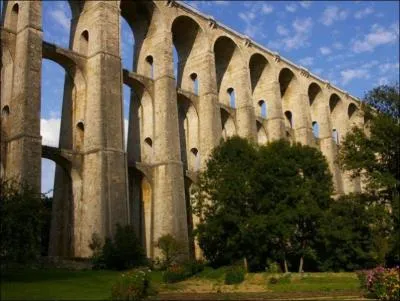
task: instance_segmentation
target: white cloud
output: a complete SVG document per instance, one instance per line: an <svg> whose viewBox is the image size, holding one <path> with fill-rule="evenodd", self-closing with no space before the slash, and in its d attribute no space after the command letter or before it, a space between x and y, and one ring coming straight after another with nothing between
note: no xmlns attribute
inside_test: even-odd
<svg viewBox="0 0 400 301"><path fill-rule="evenodd" d="M399 69L399 64L398 62L396 63L386 63L379 66L380 71L381 73L385 73L389 71Z"/></svg>
<svg viewBox="0 0 400 301"><path fill-rule="evenodd" d="M245 35L255 39L256 38L265 38L266 36L265 32L263 29L263 25L262 21L256 21L257 15L256 13L260 11L262 7L257 4L254 4L251 8L251 9L246 12L241 12L238 14L239 18L245 22L245 26L243 31Z"/></svg>
<svg viewBox="0 0 400 301"><path fill-rule="evenodd" d="M325 26L329 26L333 24L333 23L337 21L341 21L346 19L348 15L348 12L344 10L340 10L338 7L334 6L329 6L324 10L322 15L320 19L320 22L324 24Z"/></svg>
<svg viewBox="0 0 400 301"><path fill-rule="evenodd" d="M341 81L343 85L347 85L348 83L354 79L367 79L370 77L369 73L366 69L362 69L356 68L358 69L347 69L340 72L341 76Z"/></svg>
<svg viewBox="0 0 400 301"><path fill-rule="evenodd" d="M285 6L285 9L290 12L293 13L297 10L297 5L295 4L289 4Z"/></svg>
<svg viewBox="0 0 400 301"><path fill-rule="evenodd" d="M300 1L300 5L304 8L308 9L311 5L312 1Z"/></svg>
<svg viewBox="0 0 400 301"><path fill-rule="evenodd" d="M313 69L313 72L319 75L321 75L323 71L323 69L321 68L315 68L317 69Z"/></svg>
<svg viewBox="0 0 400 301"><path fill-rule="evenodd" d="M306 57L299 60L299 62L300 64L305 66L309 66L313 65L314 61L314 58L312 57Z"/></svg>
<svg viewBox="0 0 400 301"><path fill-rule="evenodd" d="M239 16L243 21L248 22L252 21L256 16L253 12L249 11L251 12L242 13L244 12L239 13Z"/></svg>
<svg viewBox="0 0 400 301"><path fill-rule="evenodd" d="M374 11L374 9L370 7L367 7L367 8L360 10L356 12L355 11L354 17L357 19L361 19L373 13Z"/></svg>
<svg viewBox="0 0 400 301"><path fill-rule="evenodd" d="M394 25L389 28L385 28L377 24L374 24L371 29L370 33L366 34L363 39L353 41L352 48L353 52L358 53L369 51L370 52L374 51L376 47L381 45L394 43L397 41L398 42L399 33L398 32L398 28L396 29Z"/></svg>
<svg viewBox="0 0 400 301"><path fill-rule="evenodd" d="M261 8L262 13L264 14L268 14L273 12L273 8L272 6L267 4L263 4Z"/></svg>
<svg viewBox="0 0 400 301"><path fill-rule="evenodd" d="M281 35L285 36L289 34L289 30L285 27L282 25L278 25L277 28L277 32L280 36Z"/></svg>
<svg viewBox="0 0 400 301"><path fill-rule="evenodd" d="M50 119L41 119L40 124L40 131L42 138L42 144L45 145L56 147L58 147L59 143L60 125L61 119L58 119L52 118Z"/></svg>
<svg viewBox="0 0 400 301"><path fill-rule="evenodd" d="M292 27L294 32L290 32L289 31L287 35L284 27L277 29L278 33L286 35L285 37L268 43L269 47L278 49L283 47L287 51L304 47L309 46L308 40L310 35L313 24L311 17L304 19L297 19L292 23Z"/></svg>
<svg viewBox="0 0 400 301"><path fill-rule="evenodd" d="M327 47L323 46L325 47L320 47L320 49L319 49L322 55L327 55L331 53L331 49Z"/></svg>
<svg viewBox="0 0 400 301"><path fill-rule="evenodd" d="M60 25L61 25L62 28L67 31L70 29L70 20L67 16L64 10L58 9L50 11L50 15L52 19Z"/></svg>
<svg viewBox="0 0 400 301"><path fill-rule="evenodd" d="M343 44L339 42L335 42L333 45L334 48L338 50L339 50L343 49Z"/></svg>

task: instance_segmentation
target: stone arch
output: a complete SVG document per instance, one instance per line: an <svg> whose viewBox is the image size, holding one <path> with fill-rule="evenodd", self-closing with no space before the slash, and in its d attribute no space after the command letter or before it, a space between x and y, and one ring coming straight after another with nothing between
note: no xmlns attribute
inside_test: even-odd
<svg viewBox="0 0 400 301"><path fill-rule="evenodd" d="M57 51L57 48L49 44L44 44L42 54L42 58L54 62L63 68L66 73L66 79L64 87L63 106L63 122L61 125L61 131L65 134L62 142L60 136L60 144L63 148L72 149L83 149L84 143L84 136L82 131L77 131L80 129L74 125L85 119L86 101L86 79L80 67L73 59L62 53Z"/></svg>
<svg viewBox="0 0 400 301"><path fill-rule="evenodd" d="M146 73L148 63L146 59L150 54L154 60L154 77L157 77L157 57L154 56L153 46L151 42L151 38L158 30L164 28L164 19L161 14L157 5L152 1L120 1L119 4L122 18L124 18L130 27L133 33L135 42L134 47L134 59L132 69L132 71L136 72L145 76L150 77L150 75Z"/></svg>
<svg viewBox="0 0 400 301"><path fill-rule="evenodd" d="M273 78L273 73L269 61L262 54L258 53L254 53L250 58L249 63L249 67L251 84L251 88L253 99L253 105L256 110L256 115L260 117L259 110L259 101L264 100L266 106L268 101L269 106L273 105L274 100L268 99L266 98L271 94L267 92L269 92L270 88L268 85L272 82Z"/></svg>
<svg viewBox="0 0 400 301"><path fill-rule="evenodd" d="M267 102L264 100L262 99L258 101L257 104L256 108L257 108L256 116L259 116L265 119L267 119L268 115L268 109Z"/></svg>
<svg viewBox="0 0 400 301"><path fill-rule="evenodd" d="M302 116L302 111L303 109L299 99L299 83L297 78L293 71L288 68L282 68L279 74L278 80L279 80L281 98L282 102L282 109L286 116L286 112L289 111L291 115L291 126L295 131L296 135L296 130L301 124L300 120ZM311 127L311 125L308 126Z"/></svg>
<svg viewBox="0 0 400 301"><path fill-rule="evenodd" d="M153 219L153 184L150 178L144 173L137 168L131 167L128 172L129 178L129 193L130 197L129 204L129 210L131 214L131 218L130 223L134 226L137 236L140 240L146 252L147 257L152 257L153 243L153 235L152 231Z"/></svg>
<svg viewBox="0 0 400 301"><path fill-rule="evenodd" d="M256 121L257 135L257 140L258 144L266 144L268 141L267 131L266 130L262 123L258 121Z"/></svg>
<svg viewBox="0 0 400 301"><path fill-rule="evenodd" d="M205 40L204 32L201 26L191 17L184 15L180 15L174 19L171 26L172 38L178 57L177 78L177 86L188 91L194 92L193 86L191 78L191 74L195 73L197 76L197 80L201 80L199 77L200 71L198 68L198 55L203 53L205 50L204 46Z"/></svg>
<svg viewBox="0 0 400 301"><path fill-rule="evenodd" d="M332 93L329 99L329 106L330 116L332 127L332 134L336 135L337 139L333 139L338 141L335 141L340 144L341 139L345 135L346 131L347 123L347 115L345 109L343 100L336 93Z"/></svg>
<svg viewBox="0 0 400 301"><path fill-rule="evenodd" d="M238 84L238 78L240 78L241 74L244 65L242 55L240 49L232 39L226 36L222 35L217 38L215 42L213 47L215 62L216 73L217 83L217 87L219 94L219 101L225 105L229 105L229 96L226 92L228 88L232 88L236 91L236 95L240 95L240 91L238 91L242 88ZM236 103L238 107L242 105L240 103L246 100L237 99Z"/></svg>
<svg viewBox="0 0 400 301"><path fill-rule="evenodd" d="M137 89L131 94L129 119L128 138L128 158L134 161L149 164L153 161L154 153L154 113L153 100L148 91L143 88Z"/></svg>
<svg viewBox="0 0 400 301"><path fill-rule="evenodd" d="M308 98L310 107L311 119L311 124L313 132L315 138L328 137L330 136L329 129L329 118L328 114L327 105L324 99L322 88L316 83L314 82L309 85L308 90Z"/></svg>
<svg viewBox="0 0 400 301"><path fill-rule="evenodd" d="M88 55L89 45L89 34L88 30L84 30L81 34L80 36L79 45L79 52L83 55L87 56Z"/></svg>
<svg viewBox="0 0 400 301"><path fill-rule="evenodd" d="M225 140L229 137L231 137L237 134L236 126L233 118L229 112L223 108L221 108L220 111L221 117L221 121L222 133L221 137Z"/></svg>
<svg viewBox="0 0 400 301"><path fill-rule="evenodd" d="M285 125L287 129L292 129L293 127L293 119L292 112L290 111L285 111L284 115L285 117Z"/></svg>
<svg viewBox="0 0 400 301"><path fill-rule="evenodd" d="M187 98L181 94L178 94L178 109L179 131L181 151L181 156L185 169L185 170L196 171L197 159L200 155L198 152L199 146L199 119L197 111L193 103ZM195 153L191 151L196 149Z"/></svg>

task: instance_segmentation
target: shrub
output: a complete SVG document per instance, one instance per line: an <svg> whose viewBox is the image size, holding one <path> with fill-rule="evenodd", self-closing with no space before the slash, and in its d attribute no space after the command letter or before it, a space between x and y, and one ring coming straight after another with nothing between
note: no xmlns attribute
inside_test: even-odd
<svg viewBox="0 0 400 301"><path fill-rule="evenodd" d="M271 262L267 261L267 267L265 268L266 272L271 273L280 273L281 271L281 269L279 264L275 262Z"/></svg>
<svg viewBox="0 0 400 301"><path fill-rule="evenodd" d="M168 234L160 237L157 242L156 247L160 249L163 257L160 261L160 265L161 269L165 269L169 267L173 264L176 264L180 257L184 255L185 255L185 251L184 244L175 239L172 235Z"/></svg>
<svg viewBox="0 0 400 301"><path fill-rule="evenodd" d="M271 277L270 279L269 277L269 283L272 284L277 284L279 280L277 280L279 279L275 277Z"/></svg>
<svg viewBox="0 0 400 301"><path fill-rule="evenodd" d="M287 284L291 283L291 274L286 274L280 277L273 277L269 278L269 284Z"/></svg>
<svg viewBox="0 0 400 301"><path fill-rule="evenodd" d="M133 270L126 273L123 273L112 287L111 296L111 300L130 300L134 301L138 300L142 300L148 297L148 296L156 293L154 289L151 286L150 278L149 274L150 270L140 269L136 269L138 270Z"/></svg>
<svg viewBox="0 0 400 301"><path fill-rule="evenodd" d="M227 270L226 274L225 275L225 284L231 285L232 284L237 284L243 282L245 277L245 271L242 267L238 266L234 266Z"/></svg>
<svg viewBox="0 0 400 301"><path fill-rule="evenodd" d="M39 194L29 187L12 180L5 181L0 178L0 259L5 262L14 262L25 263L36 258L40 255L41 247L41 236L43 228L46 223L46 219L47 211L45 205L45 199Z"/></svg>
<svg viewBox="0 0 400 301"><path fill-rule="evenodd" d="M123 226L117 225L116 233L113 240L110 238L106 238L105 242L100 252L99 247L99 243L101 246L101 240L97 234L93 234L92 241L89 246L93 252L92 260L95 268L100 269L106 268L111 269L122 270L131 268L146 264L146 259L145 254L135 234L133 227L129 225Z"/></svg>
<svg viewBox="0 0 400 301"><path fill-rule="evenodd" d="M368 297L375 298L380 300L391 301L400 300L400 267L390 269L386 269L382 267L378 267L371 270L357 272L358 277L360 281L361 287L367 291Z"/></svg>
<svg viewBox="0 0 400 301"><path fill-rule="evenodd" d="M204 268L204 267L203 263L196 261L188 261L182 264L174 264L168 267L163 273L163 281L167 283L173 283L181 281L186 279L197 273L201 272Z"/></svg>
<svg viewBox="0 0 400 301"><path fill-rule="evenodd" d="M179 264L174 264L170 266L163 272L163 281L167 283L173 283L181 281L189 277L190 277L190 275L183 265Z"/></svg>

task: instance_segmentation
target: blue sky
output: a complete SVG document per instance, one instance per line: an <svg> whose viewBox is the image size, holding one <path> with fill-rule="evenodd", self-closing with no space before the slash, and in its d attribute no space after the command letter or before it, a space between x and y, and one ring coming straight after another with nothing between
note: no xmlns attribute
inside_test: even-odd
<svg viewBox="0 0 400 301"><path fill-rule="evenodd" d="M399 79L399 1L304 1L300 2L280 1L184 1L191 6L208 15L212 15L215 19L240 33L247 35L253 40L299 65L303 66L324 79L355 96L362 98L365 92L380 84L391 83ZM57 146L58 140L64 77L64 69L52 62L43 59L42 70L42 89L41 132L45 144ZM64 1L43 1L43 32L45 40L68 48L71 12L68 4ZM122 55L124 68L131 69L134 43L133 35L125 21L122 21ZM42 192L52 189L55 165L47 160L42 160ZM129 90L124 86L124 108L125 120L129 109L128 96Z"/></svg>

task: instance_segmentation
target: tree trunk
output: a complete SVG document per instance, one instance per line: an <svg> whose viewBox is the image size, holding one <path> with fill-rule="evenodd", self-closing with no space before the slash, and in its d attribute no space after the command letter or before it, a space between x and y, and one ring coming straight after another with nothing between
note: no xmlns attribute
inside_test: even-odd
<svg viewBox="0 0 400 301"><path fill-rule="evenodd" d="M247 259L248 258L244 257L244 268L246 273L248 273L248 264Z"/></svg>
<svg viewBox="0 0 400 301"><path fill-rule="evenodd" d="M288 271L288 267L287 262L285 257L284 262L284 269L285 273L286 273L290 272Z"/></svg>
<svg viewBox="0 0 400 301"><path fill-rule="evenodd" d="M299 268L298 272L301 273L303 272L303 266L304 258L302 255L300 258Z"/></svg>

